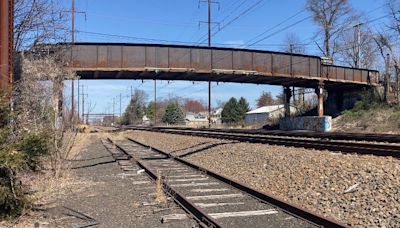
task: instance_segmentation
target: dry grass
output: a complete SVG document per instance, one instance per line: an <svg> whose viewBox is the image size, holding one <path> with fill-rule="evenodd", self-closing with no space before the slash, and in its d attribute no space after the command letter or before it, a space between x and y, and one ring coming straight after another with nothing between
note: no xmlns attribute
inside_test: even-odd
<svg viewBox="0 0 400 228"><path fill-rule="evenodd" d="M76 192L83 192L95 184L84 180L83 181L74 177L71 168L71 164L70 160L78 159L85 150L86 144L87 146L90 141L91 134L79 133L76 135L72 133L66 133L65 142L66 147L71 147L69 151L66 152L65 156L65 160L59 175L54 175L54 172L50 170L46 170L39 173L23 173L19 175L20 180L29 188L32 193L28 198L34 208L38 205L45 205L48 207L55 203L57 199L62 197L69 192L73 191ZM33 224L38 221L46 221L41 223L41 227L47 223L48 219L46 218L42 218L40 213L30 210L26 210L23 215L13 221L5 221L0 223L0 227L33 227ZM52 167L48 164L44 164L45 167Z"/></svg>
<svg viewBox="0 0 400 228"><path fill-rule="evenodd" d="M155 201L159 204L166 204L167 202L166 196L165 195L163 191L162 177L160 172L159 170L157 174L156 187L156 194Z"/></svg>

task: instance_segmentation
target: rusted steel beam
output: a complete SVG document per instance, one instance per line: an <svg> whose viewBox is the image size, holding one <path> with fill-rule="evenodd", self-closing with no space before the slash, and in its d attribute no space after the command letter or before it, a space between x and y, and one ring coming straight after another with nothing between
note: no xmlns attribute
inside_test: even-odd
<svg viewBox="0 0 400 228"><path fill-rule="evenodd" d="M6 93L10 93L13 73L13 8L14 4L13 0L1 0L0 3L0 91L5 91Z"/></svg>
<svg viewBox="0 0 400 228"><path fill-rule="evenodd" d="M183 80L184 73L192 74L191 80L196 80L196 75L209 75L207 79L211 81L218 81L215 75L232 75L232 82L246 83L248 75L254 75L265 79L265 83L260 84L268 84L267 79L291 78L296 85L309 81L311 87L316 87L318 81L374 86L378 84L378 71L366 69L359 69L337 66L325 65L321 63L321 58L316 56L257 50L226 48L185 46L181 45L139 44L93 43L76 43L72 48L74 54L68 53L64 56L71 62L70 66L79 73L91 71L108 72L122 71L129 78L130 72L139 72L143 71L150 72L164 72L163 76L174 73L182 73L167 80ZM243 82L237 76L243 76ZM229 76L225 81L230 81ZM284 84L285 80L279 83Z"/></svg>

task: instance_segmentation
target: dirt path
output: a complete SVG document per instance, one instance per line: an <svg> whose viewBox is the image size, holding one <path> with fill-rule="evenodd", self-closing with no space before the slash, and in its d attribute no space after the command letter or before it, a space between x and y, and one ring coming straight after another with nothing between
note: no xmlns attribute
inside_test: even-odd
<svg viewBox="0 0 400 228"><path fill-rule="evenodd" d="M44 205L38 205L42 211L37 220L32 222L39 222L40 227L154 227L190 227L194 224L192 220L188 220L178 223L171 223L165 224L161 223L161 219L162 215L174 213L185 213L172 202L155 205L155 185L152 181L149 185L140 185L135 184L139 178L142 180L150 180L146 174L134 175L137 171L129 170L123 170L103 145L97 134L92 134L87 141L87 146L80 148L81 151L71 163L71 177L69 187L61 191L51 200L44 200ZM151 204L146 207L142 204ZM15 226L18 227L24 227L25 225Z"/></svg>

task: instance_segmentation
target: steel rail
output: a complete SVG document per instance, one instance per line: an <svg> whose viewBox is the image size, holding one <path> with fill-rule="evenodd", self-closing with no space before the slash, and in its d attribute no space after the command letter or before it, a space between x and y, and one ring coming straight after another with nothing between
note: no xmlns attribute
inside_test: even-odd
<svg viewBox="0 0 400 228"><path fill-rule="evenodd" d="M201 131L191 130L169 129L135 127L131 127L128 129L133 129L165 133L185 135L204 137L209 137L230 140L234 140L242 142L259 143L267 144L288 146L308 148L324 150L339 151L345 153L366 154L378 156L389 156L397 158L400 158L400 145L373 144L369 143L351 142L321 140L306 139L269 137L256 135L225 132L219 132Z"/></svg>
<svg viewBox="0 0 400 228"><path fill-rule="evenodd" d="M239 190L263 202L274 206L279 208L284 211L294 216L323 227L347 227L347 226L336 221L331 218L324 217L309 210L289 203L275 196L270 195L266 193L256 190L244 184L234 180L230 179L224 175L218 174L203 167L190 162L182 158L173 155L156 148L147 145L128 137L127 139L132 142L140 145L147 148L151 148L152 150L168 157L178 162L190 167L203 173L214 178Z"/></svg>
<svg viewBox="0 0 400 228"><path fill-rule="evenodd" d="M173 198L175 202L179 205L188 213L192 215L195 220L197 220L202 227L211 227L220 228L225 227L220 224L213 218L206 213L201 209L192 204L188 199L165 182L166 181L161 180L164 189L168 195ZM124 149L117 144L113 142L110 138L107 138L108 141L129 158L129 160L133 160L138 166L145 170L145 171L153 180L157 180L158 176L155 172L152 171L150 167L145 164L131 155ZM143 147L148 147L147 145ZM153 151L157 150L152 149ZM167 156L169 155L163 154Z"/></svg>
<svg viewBox="0 0 400 228"><path fill-rule="evenodd" d="M233 133L252 134L276 136L301 137L311 138L315 138L339 140L343 140L366 141L377 142L400 143L400 135L396 134L383 134L361 133L355 133L333 132L309 132L303 131L301 132L273 130L267 130L259 129L255 130L233 129L221 129L215 128L209 129L181 127L153 127L159 129L173 129L188 130L205 131L224 132Z"/></svg>

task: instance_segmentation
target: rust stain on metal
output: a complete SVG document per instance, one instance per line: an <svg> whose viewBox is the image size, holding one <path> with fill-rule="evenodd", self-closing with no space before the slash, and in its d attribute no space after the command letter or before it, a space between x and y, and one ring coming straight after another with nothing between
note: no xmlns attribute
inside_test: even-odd
<svg viewBox="0 0 400 228"><path fill-rule="evenodd" d="M13 64L12 66L13 60L13 4L13 0L1 0L0 3L0 87L1 91L6 91L11 89L12 78Z"/></svg>
<svg viewBox="0 0 400 228"><path fill-rule="evenodd" d="M320 57L315 56L256 50L225 48L213 48L177 45L143 44L88 43L76 43L73 47L74 56L71 61L78 74L82 72L81 79L93 79L94 69L98 68L99 78L110 79L114 78L110 71L116 74L123 69L142 69L138 70L146 73L163 72L162 79L169 80L180 80L217 81L262 84L282 84L303 87L317 87L320 80L330 83L334 86L342 84L349 84L369 86L378 85L378 71L366 69L357 69L339 66L322 64ZM138 71L134 72L125 71L124 75L128 78L139 79ZM174 70L176 69L186 69L192 69L185 72ZM99 70L106 68L110 69L109 73Z"/></svg>

